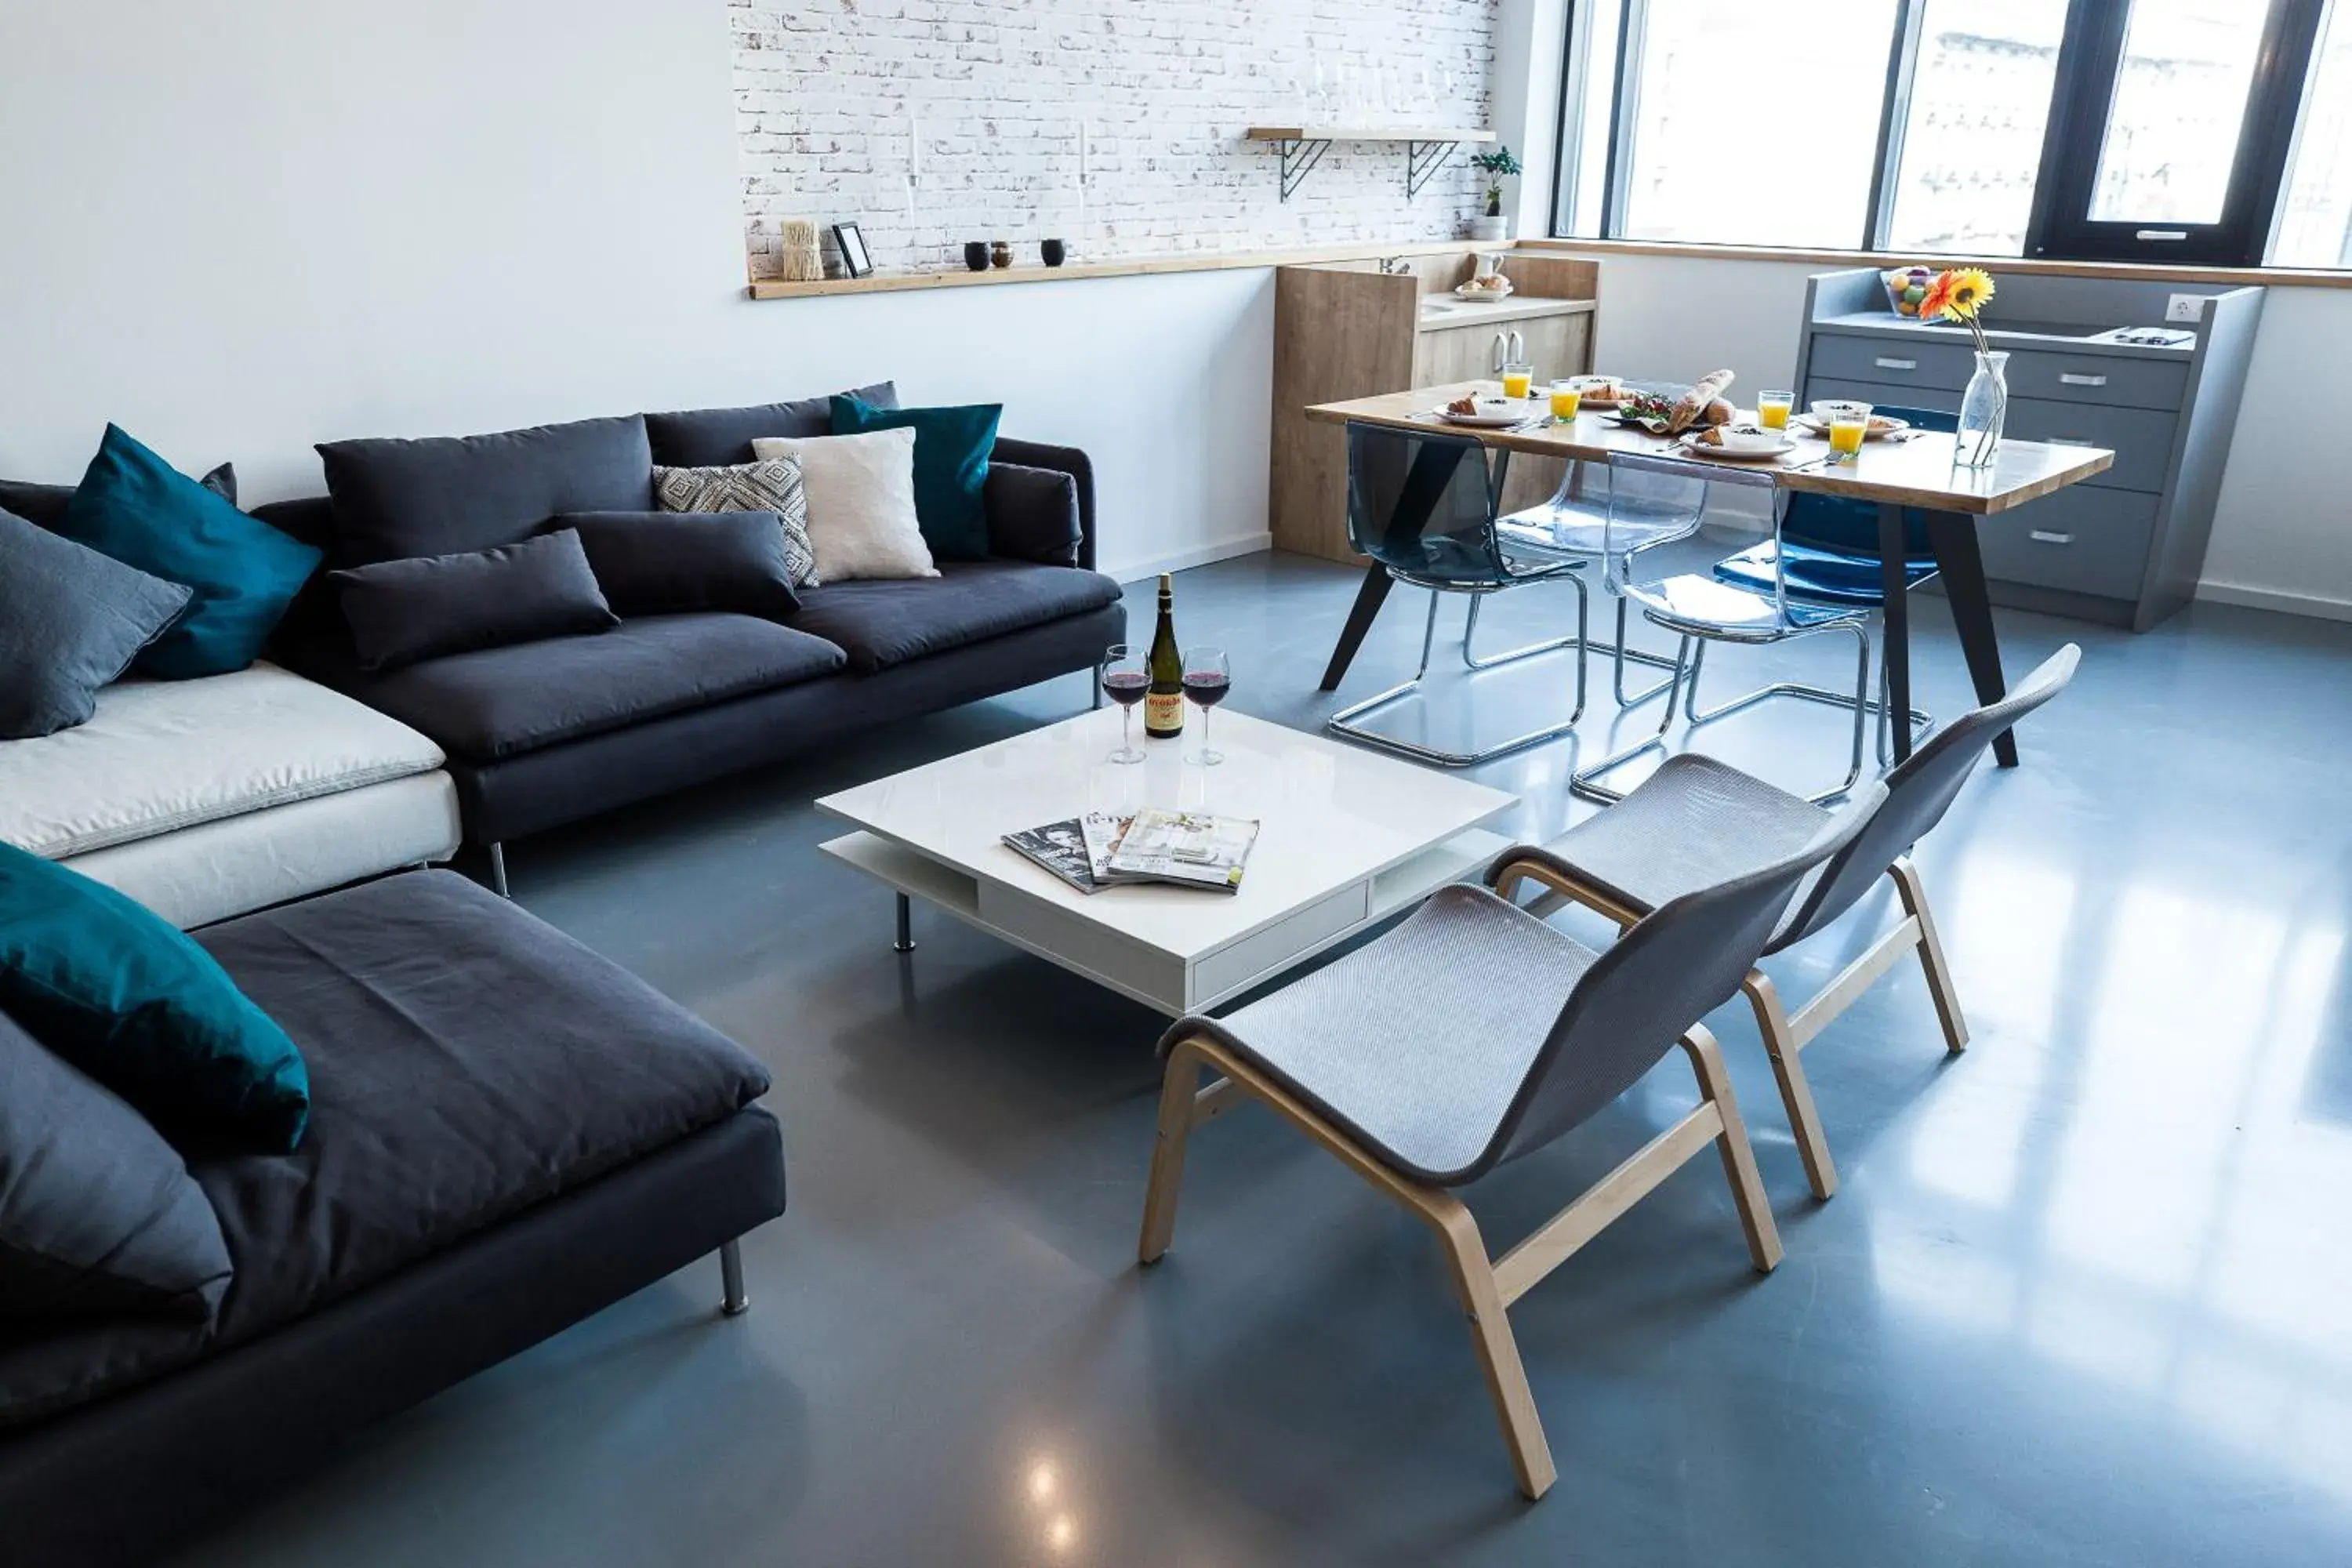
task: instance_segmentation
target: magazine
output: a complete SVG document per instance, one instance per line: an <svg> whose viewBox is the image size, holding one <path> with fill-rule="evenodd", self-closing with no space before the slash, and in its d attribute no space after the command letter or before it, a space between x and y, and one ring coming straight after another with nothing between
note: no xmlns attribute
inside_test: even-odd
<svg viewBox="0 0 2352 1568"><path fill-rule="evenodd" d="M1003 836L1003 843L1078 890L1090 894L1112 886L1153 882L1230 893L1239 890L1246 858L1259 829L1259 822L1148 808L1129 818L1097 812Z"/></svg>
<svg viewBox="0 0 2352 1568"><path fill-rule="evenodd" d="M1147 879L1232 893L1241 887L1247 858L1260 826L1257 821L1147 807L1138 812L1108 859L1108 868L1114 880Z"/></svg>
<svg viewBox="0 0 2352 1568"><path fill-rule="evenodd" d="M1091 894L1108 884L1104 875L1109 853L1125 829L1128 819L1093 812L1083 818L1071 818L1003 836L1003 843L1078 890Z"/></svg>

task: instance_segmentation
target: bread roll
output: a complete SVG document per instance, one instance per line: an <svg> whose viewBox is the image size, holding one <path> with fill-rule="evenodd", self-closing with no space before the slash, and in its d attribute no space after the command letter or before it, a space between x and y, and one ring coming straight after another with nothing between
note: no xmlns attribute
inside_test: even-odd
<svg viewBox="0 0 2352 1568"><path fill-rule="evenodd" d="M1735 378L1734 372L1723 368L1702 377L1675 406L1669 417L1668 435L1678 435L1699 424L1710 407L1727 389Z"/></svg>

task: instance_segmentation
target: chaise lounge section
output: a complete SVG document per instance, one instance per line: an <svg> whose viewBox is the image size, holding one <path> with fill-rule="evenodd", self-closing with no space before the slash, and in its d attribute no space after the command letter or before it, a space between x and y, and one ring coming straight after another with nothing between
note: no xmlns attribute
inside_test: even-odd
<svg viewBox="0 0 2352 1568"><path fill-rule="evenodd" d="M722 1251L728 1310L744 1305L734 1240L784 1209L781 1135L775 1119L756 1106L769 1077L731 1042L623 971L462 877L422 870L212 926L195 940L298 1046L310 1069L310 1127L292 1154L216 1152L182 1138L186 1171L216 1221L232 1271L201 1321L154 1312L24 1320L0 1310L0 1563L132 1563L271 1492L361 1427L421 1401L715 1250ZM134 1173L170 1154L114 1101L116 1121L92 1118L83 1137L126 1141L110 1169ZM41 1106L0 1106L0 1176L40 1157ZM26 1069L40 1046L0 1014L0 1082L58 1084Z"/></svg>

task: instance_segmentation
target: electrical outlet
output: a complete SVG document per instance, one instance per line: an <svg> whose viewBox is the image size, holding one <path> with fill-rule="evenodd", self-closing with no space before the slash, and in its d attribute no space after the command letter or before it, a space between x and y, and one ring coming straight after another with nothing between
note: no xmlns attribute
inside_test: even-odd
<svg viewBox="0 0 2352 1568"><path fill-rule="evenodd" d="M2193 323L2200 321L2204 297L2193 294L2174 293L2170 295L2166 316L2167 322L2182 323Z"/></svg>

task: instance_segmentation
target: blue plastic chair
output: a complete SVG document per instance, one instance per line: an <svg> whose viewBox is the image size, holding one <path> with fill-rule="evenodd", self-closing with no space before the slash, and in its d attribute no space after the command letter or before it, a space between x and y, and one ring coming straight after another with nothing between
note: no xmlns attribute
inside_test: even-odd
<svg viewBox="0 0 2352 1568"><path fill-rule="evenodd" d="M1785 568L1778 574L1790 595L1847 605L1884 606L1884 591L1876 503L1798 491L1788 496L1779 544ZM1775 542L1768 540L1717 564L1713 574L1724 582L1757 592L1770 592L1775 579ZM1935 575L1937 569L1921 517L1906 514L1905 578L1906 591ZM1957 431L1956 415L1926 409L1884 406L1875 412L1907 421L1915 428L1941 432Z"/></svg>

